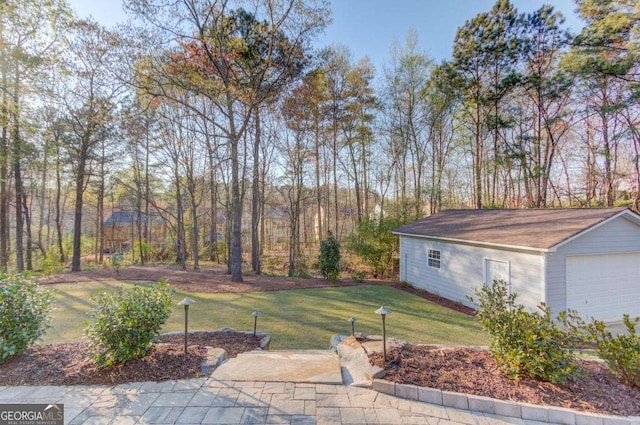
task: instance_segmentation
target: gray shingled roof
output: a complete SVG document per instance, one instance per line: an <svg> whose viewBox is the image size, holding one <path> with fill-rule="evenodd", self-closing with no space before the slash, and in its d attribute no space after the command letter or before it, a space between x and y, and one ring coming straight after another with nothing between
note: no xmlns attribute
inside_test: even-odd
<svg viewBox="0 0 640 425"><path fill-rule="evenodd" d="M105 226L131 225L137 223L138 217L138 212L132 211L114 211L110 217L102 223ZM162 223L162 218L161 214L156 212L149 213L149 220L154 223ZM145 221L146 214L141 212L140 215L141 221Z"/></svg>
<svg viewBox="0 0 640 425"><path fill-rule="evenodd" d="M447 210L416 221L394 230L395 234L411 235L443 239L449 239L488 244L493 244L540 249L549 249L574 236L624 211L637 215L626 208L568 208L566 209L521 209Z"/></svg>

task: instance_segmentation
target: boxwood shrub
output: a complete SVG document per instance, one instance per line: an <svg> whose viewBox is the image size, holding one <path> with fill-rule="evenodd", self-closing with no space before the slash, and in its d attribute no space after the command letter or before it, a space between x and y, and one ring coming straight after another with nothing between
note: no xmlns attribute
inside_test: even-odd
<svg viewBox="0 0 640 425"><path fill-rule="evenodd" d="M607 362L612 373L630 385L635 386L640 388L640 335L637 334L636 326L640 322L640 318L631 319L629 315L625 313L623 320L626 330L614 336L605 326L604 322L593 319L589 326L589 331L598 348L600 357Z"/></svg>
<svg viewBox="0 0 640 425"><path fill-rule="evenodd" d="M507 284L503 281L496 281L490 286L486 285L475 291L478 301L477 317L491 338L490 348L499 367L508 377L515 379L523 375L539 380L563 384L569 379L583 373L575 361L574 348L585 341L585 322L573 312L561 312L554 321L550 310L544 303L540 304L536 312L526 311L524 306L516 303L517 294L509 292Z"/></svg>
<svg viewBox="0 0 640 425"><path fill-rule="evenodd" d="M108 291L102 289L92 298L98 305L90 314L94 322L84 331L90 342L89 353L98 367L122 364L131 359L143 357L148 352L153 338L159 331L168 318L171 310L174 291L164 279L150 287L136 286L128 290L121 288Z"/></svg>
<svg viewBox="0 0 640 425"><path fill-rule="evenodd" d="M10 356L24 352L28 347L44 334L49 325L49 314L52 308L52 290L41 288L33 278L22 275L5 275L0 277L0 363L4 362Z"/></svg>

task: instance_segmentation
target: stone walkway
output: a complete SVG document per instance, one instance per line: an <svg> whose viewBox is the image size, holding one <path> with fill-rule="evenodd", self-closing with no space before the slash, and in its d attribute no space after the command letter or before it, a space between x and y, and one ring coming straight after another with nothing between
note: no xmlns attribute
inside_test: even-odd
<svg viewBox="0 0 640 425"><path fill-rule="evenodd" d="M366 389L336 385L300 383L237 381L225 381L212 378L201 378L189 380L124 384L111 387L97 386L27 387L0 387L0 403L64 403L65 423L72 424L235 424L309 424L326 425L369 424L422 424L437 425L457 424L484 425L517 424L533 425L538 423L465 411L401 399Z"/></svg>
<svg viewBox="0 0 640 425"><path fill-rule="evenodd" d="M327 350L292 350L278 351L252 351L241 353L236 357L230 359L213 371L212 377L219 380L281 382L311 383L342 384L342 378L340 360L336 354Z"/></svg>

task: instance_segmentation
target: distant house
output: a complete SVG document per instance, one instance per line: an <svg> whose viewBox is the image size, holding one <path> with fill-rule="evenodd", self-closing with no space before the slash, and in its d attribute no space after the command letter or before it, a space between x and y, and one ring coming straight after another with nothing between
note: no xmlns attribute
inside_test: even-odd
<svg viewBox="0 0 640 425"><path fill-rule="evenodd" d="M587 209L454 210L444 211L398 228L393 232L400 236L400 279L412 285L471 306L466 297L473 294L473 289L499 279L507 281L511 291L519 295L518 301L531 309L541 302L546 302L555 313L567 309L574 309L585 317L594 317L608 322L621 320L623 313L640 316L640 216L627 208L595 208Z"/></svg>
<svg viewBox="0 0 640 425"><path fill-rule="evenodd" d="M103 245L105 253L122 252L131 250L138 238L138 223L142 223L142 229L148 221L149 229L149 236L147 242L154 248L158 248L162 246L163 242L167 236L167 227L160 213L150 213L148 216L144 213L139 213L135 211L114 211L110 217L103 224Z"/></svg>

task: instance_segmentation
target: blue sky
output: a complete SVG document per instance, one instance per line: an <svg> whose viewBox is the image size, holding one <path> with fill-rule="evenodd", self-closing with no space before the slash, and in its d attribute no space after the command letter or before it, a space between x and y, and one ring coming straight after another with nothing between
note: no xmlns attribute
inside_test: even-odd
<svg viewBox="0 0 640 425"><path fill-rule="evenodd" d="M315 45L322 46L334 43L348 45L356 60L367 54L380 73L384 64L389 56L389 50L395 38L402 43L409 28L415 29L419 36L421 48L438 61L450 57L456 29L480 12L490 10L496 0L332 0L333 24L325 30L324 34ZM99 21L108 26L127 18L122 10L120 0L70 0L72 6L80 17L91 15ZM546 3L553 5L565 15L567 26L576 32L582 25L574 12L575 6L573 0L511 0L520 12L531 12Z"/></svg>

